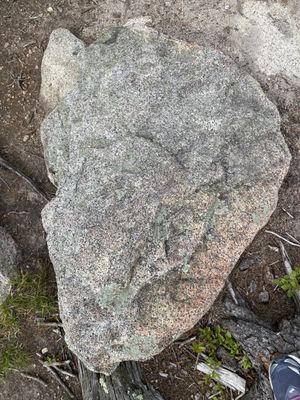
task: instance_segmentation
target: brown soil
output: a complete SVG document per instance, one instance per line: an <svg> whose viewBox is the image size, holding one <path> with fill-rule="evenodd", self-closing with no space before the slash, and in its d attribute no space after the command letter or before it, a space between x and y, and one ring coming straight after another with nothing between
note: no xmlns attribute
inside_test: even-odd
<svg viewBox="0 0 300 400"><path fill-rule="evenodd" d="M180 22L180 2L173 8L159 0L137 2L105 0L54 0L47 2L36 0L2 0L0 4L0 108L1 112L0 139L0 156L32 179L49 199L56 193L47 178L38 128L43 115L39 107L40 65L50 32L57 27L65 27L87 42L91 42L99 29L123 24L130 16L151 15L158 29L177 37L200 42L204 40L198 32L192 32ZM278 277L284 272L280 254L277 250L278 241L263 229L240 260L240 265L251 265L243 272L238 265L232 273L232 285L261 318L275 325L283 318L287 318L294 314L294 304L279 290L274 290L273 277ZM282 118L282 130L293 156L290 171L280 191L278 207L266 228L284 235L286 231L300 240L300 130L299 89L295 88L285 79L275 77L263 86L270 99L278 105ZM42 228L40 214L44 201L31 187L13 173L0 168L0 224L8 230L17 242L22 252L23 259L21 267L32 268L40 261L47 265L48 260L45 236ZM203 386L203 377L194 370L195 359L189 344L182 347L176 344L143 365L145 374L161 392L166 400L206 399L212 389ZM27 371L45 378L50 383L46 388L13 372L5 380L0 382L0 399L32 400L37 399L63 399L68 398L38 362L35 353L46 347L54 354L65 356L63 343L51 329L37 328L33 321L28 321L23 339L24 346L32 355L32 363ZM295 247L286 245L293 265L300 265L300 251ZM265 305L259 302L260 291L267 291L271 299ZM79 398L78 385L67 381Z"/></svg>

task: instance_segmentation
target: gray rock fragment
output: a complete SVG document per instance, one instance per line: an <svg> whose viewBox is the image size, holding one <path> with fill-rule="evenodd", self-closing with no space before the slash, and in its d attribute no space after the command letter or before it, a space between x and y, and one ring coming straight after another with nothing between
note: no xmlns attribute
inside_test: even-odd
<svg viewBox="0 0 300 400"><path fill-rule="evenodd" d="M17 266L19 255L17 250L16 245L12 237L8 234L4 228L0 227L0 304L4 302L10 292L11 286L10 281L15 278L18 274Z"/></svg>
<svg viewBox="0 0 300 400"><path fill-rule="evenodd" d="M258 296L258 299L260 303L268 303L270 299L269 293L266 291L262 291L264 292L260 292Z"/></svg>
<svg viewBox="0 0 300 400"><path fill-rule="evenodd" d="M266 272L265 276L264 280L265 278L265 283L268 284L273 284L274 282L275 277L273 273L270 270Z"/></svg>
<svg viewBox="0 0 300 400"><path fill-rule="evenodd" d="M257 285L255 281L253 280L251 280L249 285L248 288L248 289L250 293L254 293L256 291Z"/></svg>
<svg viewBox="0 0 300 400"><path fill-rule="evenodd" d="M243 258L239 264L239 269L242 271L244 271L248 269L248 268L258 264L261 262L261 256L257 255L253 255L255 256L250 256Z"/></svg>
<svg viewBox="0 0 300 400"><path fill-rule="evenodd" d="M91 369L110 374L122 360L145 360L158 353L178 336L192 327L210 307L222 288L228 275L244 250L267 221L276 207L278 190L289 166L290 155L280 131L280 119L277 109L265 96L257 82L240 69L224 54L211 48L174 40L134 24L116 30L79 53L77 82L44 121L41 132L49 175L58 188L56 197L43 209L43 222L47 235L48 248L56 272L60 309L68 345ZM60 46L52 40L48 46Z"/></svg>

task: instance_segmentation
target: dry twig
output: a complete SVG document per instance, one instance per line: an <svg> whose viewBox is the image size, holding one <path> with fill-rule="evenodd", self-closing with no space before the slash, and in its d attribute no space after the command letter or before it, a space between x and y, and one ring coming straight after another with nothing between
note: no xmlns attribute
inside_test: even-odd
<svg viewBox="0 0 300 400"><path fill-rule="evenodd" d="M22 376L26 378L34 381L44 386L45 387L49 386L48 385L44 380L40 378L27 373L22 372L17 369L11 368L11 370L12 370L19 373Z"/></svg>
<svg viewBox="0 0 300 400"><path fill-rule="evenodd" d="M282 206L282 210L291 218L294 219L294 216L284 208Z"/></svg>
<svg viewBox="0 0 300 400"><path fill-rule="evenodd" d="M59 366L53 366L53 367L56 371L65 375L73 378L77 378L77 375L71 372L70 372L58 367Z"/></svg>
<svg viewBox="0 0 300 400"><path fill-rule="evenodd" d="M246 388L246 383L245 379L234 373L233 372L221 367L217 367L216 369L213 369L206 364L204 363L199 363L197 366L197 370L206 374L210 374L215 371L218 375L218 381L227 387L237 391L241 393L245 394Z"/></svg>
<svg viewBox="0 0 300 400"><path fill-rule="evenodd" d="M226 280L227 287L230 294L232 298L232 299L236 305L239 305L239 303L236 296L235 292L231 283L229 280Z"/></svg>
<svg viewBox="0 0 300 400"><path fill-rule="evenodd" d="M178 347L180 348L184 346L184 345L189 343L195 340L196 338L196 336L194 336L192 337L187 339L183 341L177 341L173 344L177 344L179 345Z"/></svg>
<svg viewBox="0 0 300 400"><path fill-rule="evenodd" d="M299 244L300 244L299 240L298 240L293 236L287 232L285 232L286 235L295 242Z"/></svg>
<svg viewBox="0 0 300 400"><path fill-rule="evenodd" d="M75 395L73 394L60 377L55 369L50 365L46 362L44 362L41 360L38 361L51 373L53 377L57 382L69 396L72 399L76 399Z"/></svg>
<svg viewBox="0 0 300 400"><path fill-rule="evenodd" d="M36 321L38 326L52 327L57 328L63 327L63 324L60 322L48 322L37 319Z"/></svg>
<svg viewBox="0 0 300 400"><path fill-rule="evenodd" d="M12 172L27 182L28 185L37 193L42 197L44 201L48 202L49 201L47 197L37 186L33 181L24 174L14 167L9 163L1 157L0 158L0 167L2 167Z"/></svg>
<svg viewBox="0 0 300 400"><path fill-rule="evenodd" d="M292 242L284 237L280 235L275 232L269 230L265 230L265 232L277 237L277 238L281 239L289 244L300 248L300 244L298 244L294 242Z"/></svg>

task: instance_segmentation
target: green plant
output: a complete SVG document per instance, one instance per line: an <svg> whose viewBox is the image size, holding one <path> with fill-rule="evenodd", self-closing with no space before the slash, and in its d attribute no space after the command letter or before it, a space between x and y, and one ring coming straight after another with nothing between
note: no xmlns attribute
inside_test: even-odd
<svg viewBox="0 0 300 400"><path fill-rule="evenodd" d="M14 368L23 368L27 365L28 361L28 355L24 352L20 346L16 345L9 345L5 349L1 350L0 348L0 375L5 375L5 374L9 369Z"/></svg>
<svg viewBox="0 0 300 400"><path fill-rule="evenodd" d="M193 343L193 350L199 354L205 354L206 358L206 364L212 368L212 373L204 375L204 384L208 385L214 382L214 389L217 393L215 399L219 398L220 400L225 394L225 387L220 383L219 379L220 377L217 371L218 367L223 363L218 359L217 352L219 348L223 347L233 359L237 360L244 371L246 371L252 368L252 364L248 356L242 349L239 343L234 338L230 332L224 329L219 324L215 327L211 327L207 326L199 329L199 340Z"/></svg>
<svg viewBox="0 0 300 400"><path fill-rule="evenodd" d="M204 382L206 385L210 384L213 380L218 381L220 377L218 373L215 371L210 372L212 373L206 374L205 374L204 378Z"/></svg>
<svg viewBox="0 0 300 400"><path fill-rule="evenodd" d="M17 315L13 312L8 303L9 302L6 302L0 305L0 342L2 338L7 338L11 335L17 333L18 327Z"/></svg>
<svg viewBox="0 0 300 400"><path fill-rule="evenodd" d="M19 338L19 333L22 328L22 321L32 316L38 316L43 318L51 315L57 312L57 304L55 299L49 294L48 284L48 277L45 271L41 269L34 272L26 272L11 282L12 287L11 292L4 303L0 305L0 374L2 374L10 368L19 368L25 366L29 357L24 351L18 342Z"/></svg>
<svg viewBox="0 0 300 400"><path fill-rule="evenodd" d="M213 370L211 373L207 374L204 375L204 379L203 380L205 385L209 385L213 384L213 389L216 393L215 395L211 395L210 397L211 399L220 400L224 399L224 397L226 393L226 389L224 385L219 381L220 377L218 373L217 372Z"/></svg>
<svg viewBox="0 0 300 400"><path fill-rule="evenodd" d="M209 366L214 367L219 367L221 363L217 356L217 352L220 347L223 347L229 354L233 358L238 361L243 369L247 371L247 370L252 368L251 362L247 355L242 349L239 343L235 340L230 332L224 329L219 325L215 327L205 327L200 329L200 334L199 341L193 343L193 350L197 353L205 353L208 357L206 361Z"/></svg>
<svg viewBox="0 0 300 400"><path fill-rule="evenodd" d="M284 275L284 276L274 280L273 283L279 286L286 293L288 297L292 297L298 289L299 291L300 289L300 267L296 267L291 273L290 275Z"/></svg>
<svg viewBox="0 0 300 400"><path fill-rule="evenodd" d="M247 371L253 368L253 366L251 362L251 361L247 355L247 354L244 353L244 354L240 360L240 364L242 368L246 371Z"/></svg>
<svg viewBox="0 0 300 400"><path fill-rule="evenodd" d="M46 358L45 362L50 366L50 365L61 362L58 357L52 355L48 355Z"/></svg>
<svg viewBox="0 0 300 400"><path fill-rule="evenodd" d="M25 315L31 312L33 312L43 318L57 311L57 307L56 300L49 295L47 274L44 270L40 270L37 272L28 272L20 276L12 282L13 289L10 303L12 307L14 307L17 312Z"/></svg>
<svg viewBox="0 0 300 400"><path fill-rule="evenodd" d="M47 284L47 276L44 271L38 271L36 272L28 272L20 276L11 282L12 286L11 294L9 295L4 303L0 305L0 340L2 335L7 336L8 332L15 333L18 329L19 321L23 318L32 313L41 317L45 317L54 313L57 311L57 307L56 300L50 297L49 294Z"/></svg>

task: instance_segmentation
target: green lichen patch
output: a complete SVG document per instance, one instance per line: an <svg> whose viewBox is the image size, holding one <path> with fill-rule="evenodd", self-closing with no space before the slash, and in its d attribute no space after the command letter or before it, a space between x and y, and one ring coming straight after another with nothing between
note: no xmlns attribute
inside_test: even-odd
<svg viewBox="0 0 300 400"><path fill-rule="evenodd" d="M153 349L157 347L156 338L152 336L148 336L136 335L135 336L131 338L130 344L131 345L123 349L125 350L128 359L137 360L145 357L145 355L153 351Z"/></svg>
<svg viewBox="0 0 300 400"><path fill-rule="evenodd" d="M125 288L118 284L114 283L104 287L101 291L101 293L97 301L100 306L104 308L114 306L117 313L118 312L122 312L126 307L130 301L133 293L133 288L129 285L125 287Z"/></svg>

